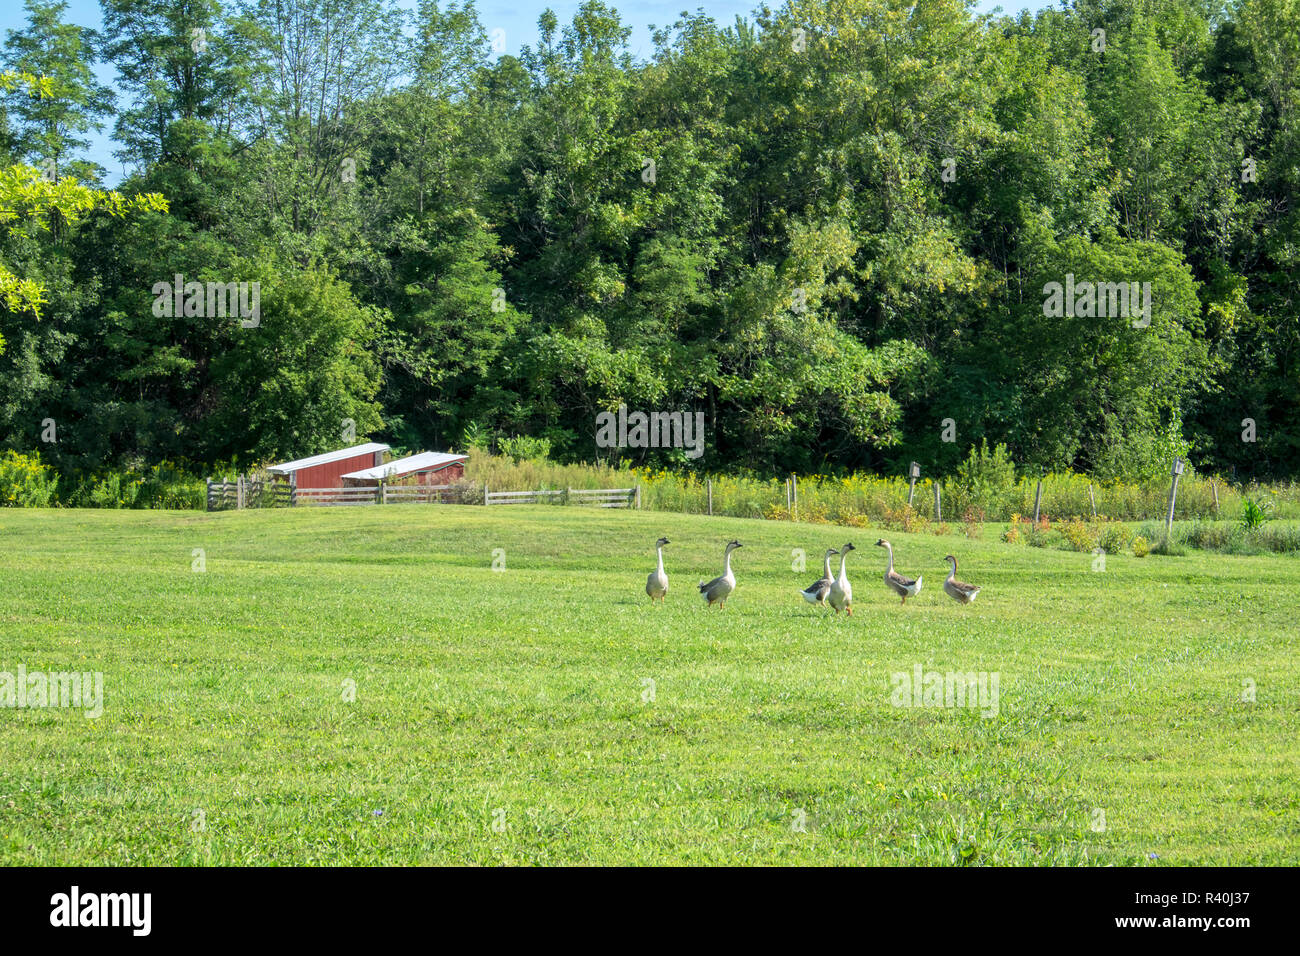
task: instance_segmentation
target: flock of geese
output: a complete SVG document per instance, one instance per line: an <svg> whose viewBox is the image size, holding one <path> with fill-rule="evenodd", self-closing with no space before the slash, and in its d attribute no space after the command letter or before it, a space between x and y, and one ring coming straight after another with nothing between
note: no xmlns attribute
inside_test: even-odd
<svg viewBox="0 0 1300 956"><path fill-rule="evenodd" d="M826 550L822 577L799 593L811 604L832 607L837 614L841 611L852 616L852 588L846 572L847 553L857 549L851 542L839 548ZM737 584L731 565L731 553L743 545L737 540L732 540L725 546L723 573L713 580L699 583L698 588L710 607L717 603L722 609ZM919 575L913 580L894 571L894 556L891 542L880 538L875 544L888 552L888 566L884 575L885 585L900 596L903 604L922 590L923 576ZM662 536L656 543L658 568L647 577L646 592L653 602L665 603L669 583L663 560L663 548L671 542ZM944 592L962 604L972 604L980 591L980 587L956 579L957 559L951 554L944 559L950 566L950 572L943 586ZM838 576L832 576L831 557L838 554L840 558Z"/></svg>

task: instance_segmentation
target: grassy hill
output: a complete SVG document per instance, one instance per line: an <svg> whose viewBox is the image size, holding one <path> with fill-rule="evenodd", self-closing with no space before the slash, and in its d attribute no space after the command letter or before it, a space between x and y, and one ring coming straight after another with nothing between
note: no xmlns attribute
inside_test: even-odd
<svg viewBox="0 0 1300 956"><path fill-rule="evenodd" d="M1108 557L1105 572L1093 571L1094 556L952 537L891 534L903 573L925 573L925 591L904 608L883 586L879 530L576 508L386 507L223 513L6 510L0 513L0 671L104 671L103 716L93 720L73 709L0 709L0 864L747 863L1300 863L1295 768L1300 761L1300 670L1293 644L1300 565L1295 557ZM970 708L893 706L891 674L996 671L1001 698L994 718ZM819 574L821 551L851 539L858 547L849 564L857 599L852 620L806 605L796 592ZM746 544L733 558L739 587L725 610L705 608L693 585L720 572L722 545L733 536ZM960 557L962 577L986 587L975 606L959 607L940 592L948 550ZM657 536L667 534L668 604L652 608L643 590ZM807 569L793 571L793 548L807 549Z"/></svg>

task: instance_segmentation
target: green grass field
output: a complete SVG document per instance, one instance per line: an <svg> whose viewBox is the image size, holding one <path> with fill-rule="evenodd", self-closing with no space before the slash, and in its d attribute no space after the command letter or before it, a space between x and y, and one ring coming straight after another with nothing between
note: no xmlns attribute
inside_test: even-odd
<svg viewBox="0 0 1300 956"><path fill-rule="evenodd" d="M0 671L103 671L103 715L95 720L74 709L0 709L0 864L1117 864L1124 865L1300 863L1300 669L1294 642L1300 558L1279 556L1112 557L1095 573L1092 556L966 538L890 533L903 573L925 573L925 591L904 608L883 586L879 530L573 508L414 506L227 512L0 511ZM894 707L890 674L914 669L997 672L1000 712L990 719L970 708ZM805 604L796 592L818 576L822 549L853 540L854 618L844 619ZM746 545L733 559L739 585L724 611L705 608L693 585L719 573L722 544L734 535ZM669 602L652 608L643 590L657 535L668 535ZM961 577L986 587L975 606L961 608L940 592L949 550L962 559ZM807 549L808 569L792 571L792 548ZM201 547L207 571L192 570Z"/></svg>

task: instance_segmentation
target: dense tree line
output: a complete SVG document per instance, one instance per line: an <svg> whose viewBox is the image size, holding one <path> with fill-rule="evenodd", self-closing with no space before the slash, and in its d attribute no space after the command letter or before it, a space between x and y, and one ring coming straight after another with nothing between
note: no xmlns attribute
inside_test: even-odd
<svg viewBox="0 0 1300 956"><path fill-rule="evenodd" d="M73 222L50 210L34 231L0 218L0 262L43 290L44 304L0 303L0 436L70 469L170 460L255 462L337 447L343 426L406 447L445 448L475 437L530 435L546 439L560 458L624 455L709 470L895 470L911 458L946 472L979 441L1004 442L1024 467L1087 469L1105 476L1152 474L1180 452L1202 467L1265 477L1300 473L1300 207L1300 0L1082 0L1034 15L978 17L960 0L797 0L728 25L694 13L655 33L653 57L634 61L614 8L589 0L568 26L543 12L537 45L496 57L473 5L424 3L408 15L386 0L104 0L102 33L67 24L62 2L28 0L28 27L10 34L0 57L8 71L47 78L48 97L17 86L5 94L0 154L11 180L98 183L103 172L85 159L87 131L107 123L132 170L120 192L166 198L128 217L94 209ZM693 462L680 450L608 450L595 446L596 415L618 408L705 411L707 453ZM260 283L257 321L155 308L158 283ZM1086 304L1045 315L1046 286L1076 281L1149 285L1151 309L1139 318ZM90 70L102 58L121 75L115 98Z"/></svg>

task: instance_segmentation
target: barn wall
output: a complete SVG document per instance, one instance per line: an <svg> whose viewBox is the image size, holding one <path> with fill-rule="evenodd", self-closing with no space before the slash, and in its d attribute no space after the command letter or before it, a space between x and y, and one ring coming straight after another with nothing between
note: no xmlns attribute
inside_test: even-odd
<svg viewBox="0 0 1300 956"><path fill-rule="evenodd" d="M464 476L464 463L456 462L435 471L421 473L419 477L420 483L431 485L446 485L453 484L462 480Z"/></svg>
<svg viewBox="0 0 1300 956"><path fill-rule="evenodd" d="M343 487L345 483L342 478L343 474L375 466L375 453L367 453L298 470L296 484L298 488L332 488Z"/></svg>

